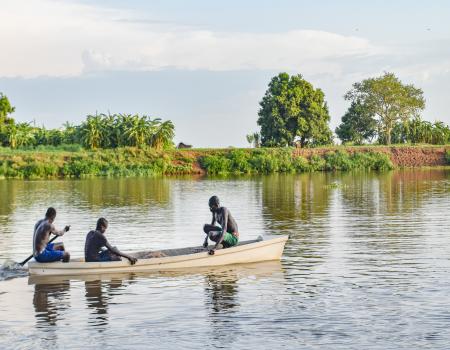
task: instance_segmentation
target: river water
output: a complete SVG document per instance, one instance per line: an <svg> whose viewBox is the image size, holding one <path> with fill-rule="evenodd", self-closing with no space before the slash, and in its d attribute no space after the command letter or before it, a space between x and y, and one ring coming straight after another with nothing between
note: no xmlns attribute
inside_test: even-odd
<svg viewBox="0 0 450 350"><path fill-rule="evenodd" d="M450 169L424 169L395 171L383 173L323 173L221 178L156 178L67 180L61 181L0 181L0 266L0 349L129 349L182 349L216 348L235 349L450 349ZM216 193L237 219L242 240L268 234L290 234L282 261L211 269L165 273L116 275L75 280L29 280L25 272L9 268L13 261L22 261L30 252L33 225L50 205L58 208L56 226L73 225L70 231L62 239L74 258L82 255L85 236L101 215L111 222L107 234L109 241L124 251L131 251L200 245L203 240L202 225L210 220L207 200Z"/></svg>

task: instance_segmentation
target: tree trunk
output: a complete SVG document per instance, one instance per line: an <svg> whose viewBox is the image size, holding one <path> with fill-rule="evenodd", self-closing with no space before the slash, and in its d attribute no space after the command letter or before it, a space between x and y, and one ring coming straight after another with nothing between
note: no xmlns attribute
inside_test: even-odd
<svg viewBox="0 0 450 350"><path fill-rule="evenodd" d="M386 144L389 145L391 144L391 134L392 128L387 128L386 133Z"/></svg>
<svg viewBox="0 0 450 350"><path fill-rule="evenodd" d="M302 138L301 136L300 143L301 148L304 148L306 145L306 139L304 136Z"/></svg>

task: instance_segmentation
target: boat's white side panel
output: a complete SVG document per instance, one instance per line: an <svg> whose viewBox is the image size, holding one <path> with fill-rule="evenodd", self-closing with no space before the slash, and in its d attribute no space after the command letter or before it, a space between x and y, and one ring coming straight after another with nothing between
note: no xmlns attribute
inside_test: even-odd
<svg viewBox="0 0 450 350"><path fill-rule="evenodd" d="M64 263L60 262L50 263L41 263L33 262L29 263L29 271L30 275L69 275L92 274L126 272L161 271L173 269L181 269L195 267L217 266L235 264L250 263L274 260L278 260L281 258L288 236L278 236L278 237L235 247L216 251L215 255L211 256L205 251L194 254L169 257L146 259L141 259L134 265L130 265L127 260L115 262L95 262L91 263L79 262L74 262Z"/></svg>

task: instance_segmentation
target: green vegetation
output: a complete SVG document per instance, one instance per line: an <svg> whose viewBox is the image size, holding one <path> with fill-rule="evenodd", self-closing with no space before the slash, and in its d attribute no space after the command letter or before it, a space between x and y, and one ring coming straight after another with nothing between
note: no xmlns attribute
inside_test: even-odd
<svg viewBox="0 0 450 350"><path fill-rule="evenodd" d="M420 118L420 113L425 107L425 101L422 90L412 85L403 84L393 73L385 73L381 76L367 79L353 84L353 88L343 97L351 103L346 113L342 118L342 122L335 131L342 143L355 145L370 144L374 141L378 144L416 144L420 143L439 144L450 144L450 128L442 122L431 123ZM260 146L267 147L277 147L296 146L302 148L333 144L332 136L329 126L330 117L323 93L320 89L315 89L312 84L303 79L301 75L290 76L286 73L280 73L271 80L260 105L258 124L261 128L259 132L247 135L247 141L256 148Z"/></svg>
<svg viewBox="0 0 450 350"><path fill-rule="evenodd" d="M81 145L86 148L91 149L101 148L106 149L131 146L141 148L151 147L159 150L173 148L174 126L170 120L163 122L158 118L153 119L147 116L120 114L104 114L88 115L86 119L82 124L75 126L69 123L65 123L62 129L47 129L43 127L34 127L27 123L15 123L13 119L6 116L15 110L8 105L9 101L1 102L5 97L0 95L0 145L14 149L32 147L71 145Z"/></svg>
<svg viewBox="0 0 450 350"><path fill-rule="evenodd" d="M232 150L220 154L208 155L201 158L200 163L208 174L265 174L279 172L295 172L318 171L341 170L345 171L354 170L388 170L393 168L393 165L389 158L386 154L374 152L356 153L350 153L340 150L327 152L323 156L313 155L308 159L304 157L294 155L293 150L288 148L282 149L255 149L250 151L246 150Z"/></svg>
<svg viewBox="0 0 450 350"><path fill-rule="evenodd" d="M312 84L303 79L301 75L290 76L286 73L281 73L272 79L264 96L260 103L259 118L257 122L261 127L261 145L265 147L277 147L294 146L297 141L302 147L309 146L327 145L332 143L332 133L328 125L330 118L327 105L325 101L324 94L320 89L315 89Z"/></svg>
<svg viewBox="0 0 450 350"><path fill-rule="evenodd" d="M260 104L258 123L261 131L247 135L247 141L255 147L251 149L204 150L192 149L181 151L174 150L174 126L172 122L146 116L123 114L102 114L88 115L80 125L65 124L61 129L49 129L33 126L28 123L17 123L10 116L15 109L4 94L0 93L0 178L76 178L92 176L142 176L203 173L212 174L262 174L296 172L369 170L382 171L392 169L394 163L401 166L442 165L444 151L446 163L450 164L450 150L439 148L438 156L427 158L430 153L412 148L404 150L384 148L331 146L323 150L320 146L332 144L332 134L329 128L330 117L323 92L298 75L290 76L286 73L281 73L272 79ZM351 104L336 132L343 142L361 145L376 138L377 143L390 144L394 142L404 145L421 143L434 144L450 144L450 127L441 122L431 123L420 119L419 113L425 106L422 90L410 85L404 85L391 73L386 73L381 77L364 80L355 84L345 97ZM295 148L290 146L317 147L314 151Z"/></svg>
<svg viewBox="0 0 450 350"><path fill-rule="evenodd" d="M209 174L266 174L280 172L299 172L345 170L385 170L392 169L393 165L386 154L369 151L362 153L350 153L340 150L327 152L322 155L313 155L308 158L296 155L293 148L263 149L245 149L194 151L160 151L150 148L141 149L132 147L102 150L77 150L71 151L64 147L53 147L37 150L12 150L8 148L0 148L0 178L20 178L31 179L54 178L77 178L99 176L141 176L191 174L202 172Z"/></svg>
<svg viewBox="0 0 450 350"><path fill-rule="evenodd" d="M365 142L371 142L376 135L377 131L377 123L371 114L360 103L352 102L348 110L342 118L342 123L336 130L337 135L343 143L351 142L357 145L361 145Z"/></svg>
<svg viewBox="0 0 450 350"><path fill-rule="evenodd" d="M405 122L396 123L392 132L392 141L395 143L409 143L414 144L423 143L441 145L450 143L450 127L441 122L430 123L430 122L421 120L419 116Z"/></svg>
<svg viewBox="0 0 450 350"><path fill-rule="evenodd" d="M95 176L149 176L161 174L189 174L193 172L193 159L174 153L160 152L150 148L142 149L129 147L116 149L100 150L65 151L57 148L43 150L13 150L6 148L0 149L0 177L7 178L24 178L28 179L47 178L77 178Z"/></svg>
<svg viewBox="0 0 450 350"><path fill-rule="evenodd" d="M261 144L261 135L257 132L253 132L255 133L247 134L246 136L247 142L252 146L256 148L259 148Z"/></svg>
<svg viewBox="0 0 450 350"><path fill-rule="evenodd" d="M425 101L422 90L411 85L405 85L392 73L386 73L379 77L366 79L361 82L353 83L353 89L345 94L345 99L351 101L352 105L346 115L352 112L352 108L358 106L360 118L372 118L377 120L378 128L378 134L381 136L382 142L388 145L391 144L392 131L397 121L406 122L425 108ZM344 119L341 129L349 123ZM360 133L355 133L359 136L365 136ZM359 137L354 140L352 141L359 141Z"/></svg>

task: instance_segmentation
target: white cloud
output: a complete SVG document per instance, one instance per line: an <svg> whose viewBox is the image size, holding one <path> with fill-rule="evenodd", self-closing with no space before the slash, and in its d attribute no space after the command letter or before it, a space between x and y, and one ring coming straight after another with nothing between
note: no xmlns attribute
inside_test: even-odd
<svg viewBox="0 0 450 350"><path fill-rule="evenodd" d="M300 30L281 33L222 33L177 26L173 24L142 21L138 14L128 11L95 7L67 1L37 0L3 0L0 16L0 40L3 49L0 55L0 77L75 76L91 71L116 70L158 70L167 68L220 71L254 69L301 71L310 74L324 73L338 76L342 70L343 58L349 61L382 53L383 49L375 46L363 38L341 35L324 31Z"/></svg>

